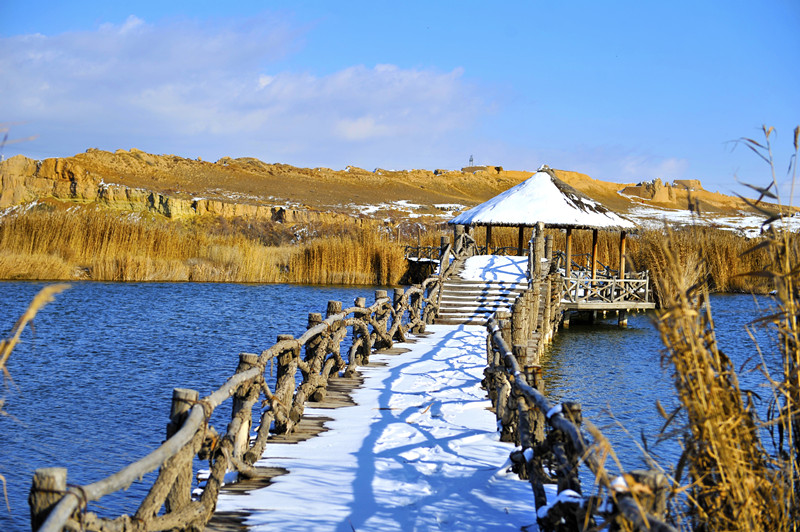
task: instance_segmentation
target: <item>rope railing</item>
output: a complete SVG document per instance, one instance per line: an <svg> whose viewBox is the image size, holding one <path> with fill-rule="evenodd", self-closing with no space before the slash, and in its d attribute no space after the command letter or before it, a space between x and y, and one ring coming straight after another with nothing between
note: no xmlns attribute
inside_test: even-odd
<svg viewBox="0 0 800 532"><path fill-rule="evenodd" d="M367 308L364 297L356 299L355 306L343 310L340 302L329 301L325 319L319 314L310 313L307 330L298 338L281 334L276 343L259 354L241 354L236 372L217 390L201 399L194 390L174 389L167 440L150 454L102 480L82 486L66 486L66 468L48 468L36 470L30 499L33 529L47 531L77 530L118 532L202 529L212 517L226 472L234 471L245 478L260 476L259 468L253 464L261 457L272 434L292 433L302 418L306 402L324 400L329 379L352 376L359 366L367 365L372 350L391 347L394 342L404 341L406 334L423 332L437 315L441 281L438 275L406 290L396 289L391 300L386 291L378 290L373 304ZM158 469L159 474L134 515L103 518L87 511L87 505L117 491L126 489L145 475ZM210 473L199 496L191 497L192 466L195 455L209 462ZM230 421L221 437L208 421L217 407L232 397L233 405ZM264 408L259 418L255 438L251 438L254 407L260 399ZM265 373L275 361L279 369L272 390L266 380ZM349 329L351 342L346 361L341 350Z"/></svg>
<svg viewBox="0 0 800 532"><path fill-rule="evenodd" d="M502 329L494 317L488 320L486 385L506 441L513 441L522 448L513 452L511 458L515 471L523 478L529 480L533 491L539 529L543 531L577 531L595 526L595 515L603 517L607 522L621 516L632 525L634 530L664 532L675 532L674 528L655 515L663 513L667 488L665 476L661 472L639 470L612 480L595 448L586 441L580 430L581 416L580 405L575 403L551 404L542 392L543 384L539 366L521 368L516 357L503 337ZM578 472L579 463L585 463L595 476L597 483L608 495L606 500L582 497ZM544 484L557 484L558 497L548 504Z"/></svg>

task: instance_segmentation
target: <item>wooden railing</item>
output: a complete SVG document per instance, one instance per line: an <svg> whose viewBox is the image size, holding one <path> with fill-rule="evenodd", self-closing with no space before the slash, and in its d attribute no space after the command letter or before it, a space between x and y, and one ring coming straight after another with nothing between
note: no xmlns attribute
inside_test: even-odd
<svg viewBox="0 0 800 532"><path fill-rule="evenodd" d="M635 273L624 279L612 277L608 278L597 277L593 280L588 272L573 272L569 278L563 278L564 301L570 303L594 302L601 303L651 303L651 294L648 272Z"/></svg>
<svg viewBox="0 0 800 532"><path fill-rule="evenodd" d="M194 390L174 389L167 440L147 456L105 479L83 486L68 486L64 468L48 468L36 470L30 497L33 529L49 531L73 530L104 531L155 531L177 529L202 530L212 516L226 471L235 471L244 478L262 476L254 463L263 455L271 433L291 433L301 419L307 401L321 401L325 396L328 381L340 375L351 376L358 366L367 364L373 349L390 347L396 341L403 341L408 332L421 332L436 316L441 282L438 275L406 290L396 289L391 300L386 291L376 291L376 301L368 308L364 298L358 298L354 307L343 310L340 302L329 301L325 319L319 314L309 314L308 330L297 339L289 335L279 336L277 343L260 354L241 354L237 371L217 390L202 399ZM148 473L160 468L158 476L134 515L123 515L110 520L85 511L88 504L114 492L125 489ZM210 462L210 474L199 496L191 498L192 464L195 455ZM234 398L230 423L221 436L208 422L213 411L229 398ZM250 439L254 405L260 401L266 408L259 418L255 440ZM277 378L272 390L265 379L265 368L277 361ZM348 335L352 341L345 360L342 351L343 342Z"/></svg>
<svg viewBox="0 0 800 532"><path fill-rule="evenodd" d="M405 246L404 251L404 255L406 259L438 261L441 253L441 247L437 246Z"/></svg>
<svg viewBox="0 0 800 532"><path fill-rule="evenodd" d="M503 335L501 326L492 318L488 321L487 364L484 382L501 426L501 438L522 448L511 453L512 468L521 478L529 480L533 493L539 531L576 531L595 528L597 516L609 523L624 519L635 531L675 532L674 528L662 521L669 487L665 476L657 471L636 470L623 477L611 478L603 463L604 449L590 446L580 431L582 418L580 405L575 403L551 404L543 394L543 383L540 365L521 367ZM577 468L584 462L595 476L597 484L606 493L602 496L583 497ZM558 496L548 504L544 484L556 484Z"/></svg>

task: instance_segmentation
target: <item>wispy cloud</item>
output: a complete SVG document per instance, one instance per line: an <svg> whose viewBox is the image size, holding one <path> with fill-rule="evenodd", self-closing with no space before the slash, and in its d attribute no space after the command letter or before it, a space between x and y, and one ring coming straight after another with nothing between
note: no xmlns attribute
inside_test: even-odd
<svg viewBox="0 0 800 532"><path fill-rule="evenodd" d="M375 160L386 160L389 150L408 153L428 151L431 141L467 127L484 105L477 89L465 81L461 69L444 72L432 69L405 69L392 65L352 66L324 76L276 66L301 45L304 32L287 21L272 17L214 24L186 20L155 26L132 15L121 25L106 24L91 32L72 32L53 36L33 35L0 39L1 92L0 113L4 120L25 120L39 127L43 137L53 138L51 131L71 131L60 143L68 149L81 141L85 147L139 147L156 151L185 151L212 156L249 154L269 159L285 157L308 163L329 161L334 153L343 158L377 149ZM110 138L130 145L106 146Z"/></svg>

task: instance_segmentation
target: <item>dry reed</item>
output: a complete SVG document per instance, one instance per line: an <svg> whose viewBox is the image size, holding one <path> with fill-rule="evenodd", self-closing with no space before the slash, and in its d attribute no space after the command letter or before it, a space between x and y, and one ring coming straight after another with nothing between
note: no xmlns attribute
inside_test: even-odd
<svg viewBox="0 0 800 532"><path fill-rule="evenodd" d="M664 307L657 320L658 330L667 349L663 359L672 366L676 389L687 423L683 437L684 453L676 469L675 482L680 483L683 470L687 469L690 482L683 490L687 495L686 512L695 530L798 530L800 526L800 351L800 333L798 297L800 293L800 247L797 240L787 229L779 227L745 250L739 258L761 255L749 276L767 281L774 289L778 311L756 321L777 331L783 366L782 376L775 378L764 371L774 393L766 424L760 421L749 394L742 394L734 366L717 345L708 294L708 282L714 270L708 259L721 252L702 233L673 233L660 244L657 254L662 263L659 278ZM773 183L765 188L753 187L764 195L779 199L770 189L777 188L769 143L770 129L764 128L766 143L761 144L746 138L748 146L763 154L773 170ZM687 236L708 248L703 249L704 260L695 261L688 276L686 264ZM774 453L768 453L761 439L762 427L769 428L777 445ZM795 161L798 151L799 127L795 132ZM770 215L765 224L777 221Z"/></svg>
<svg viewBox="0 0 800 532"><path fill-rule="evenodd" d="M5 216L0 222L0 278L19 279L134 281L257 282L279 282L325 284L370 284L397 285L405 272L402 243L381 222L356 220L352 223L294 227L292 231L274 227L275 223L257 225L265 234L253 233L254 226L217 220L185 224L146 215L121 215L88 207L65 210L46 208ZM294 243L285 242L289 233L304 236ZM280 242L277 246L263 245L266 240Z"/></svg>

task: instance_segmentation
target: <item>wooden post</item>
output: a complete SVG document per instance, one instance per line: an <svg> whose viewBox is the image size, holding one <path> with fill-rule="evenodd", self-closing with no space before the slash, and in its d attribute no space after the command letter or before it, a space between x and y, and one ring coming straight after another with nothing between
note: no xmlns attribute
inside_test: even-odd
<svg viewBox="0 0 800 532"><path fill-rule="evenodd" d="M549 274L552 263L553 257L553 239L549 236L545 236L545 258L547 262L548 270Z"/></svg>
<svg viewBox="0 0 800 532"><path fill-rule="evenodd" d="M245 420L241 425L239 430L234 436L234 441L233 452L236 457L242 458L249 449L249 441L250 431L252 424L252 411L245 415ZM249 394L251 386L241 386L234 395L232 410L232 418L236 416L243 408L248 408L252 409L252 405L248 405L247 398ZM255 354L239 353L239 362L236 373L241 373L257 366L259 357Z"/></svg>
<svg viewBox="0 0 800 532"><path fill-rule="evenodd" d="M525 229L524 226L520 226L518 232L518 245L517 256L521 256L525 254L524 247L524 233Z"/></svg>
<svg viewBox="0 0 800 532"><path fill-rule="evenodd" d="M537 273L537 279L543 277L542 266L542 260L545 256L544 224L542 222L538 222L535 227L534 231L536 236L535 241L536 252L535 253L535 270Z"/></svg>
<svg viewBox="0 0 800 532"><path fill-rule="evenodd" d="M376 326L382 333L386 334L388 327L388 320L391 314L384 307L375 313L375 320ZM375 339L373 343L376 349L391 347L388 343L375 333ZM385 290L375 290L375 300L376 302L381 299L388 298L388 292Z"/></svg>
<svg viewBox="0 0 800 532"><path fill-rule="evenodd" d="M327 378L335 378L339 376L339 371L344 368L345 363L341 355L341 343L347 331L345 326L340 322L331 325L331 337L328 348L335 358L336 365L331 373L325 376ZM341 301L329 300L327 304L326 315L326 319L342 313L343 305ZM320 390L316 390L314 400L319 400ZM325 392L325 388L323 388L320 393L324 396Z"/></svg>
<svg viewBox="0 0 800 532"><path fill-rule="evenodd" d="M189 411L199 398L199 391L181 388L174 388L172 397L170 413L170 421L167 426L167 438L171 437L181 428ZM181 469L177 475L174 483L166 500L165 505L167 514L178 510L191 503L192 469L192 460L181 465Z"/></svg>
<svg viewBox="0 0 800 532"><path fill-rule="evenodd" d="M465 233L465 225L454 225L454 232L453 251L456 255L460 254L463 250L463 243L464 245L463 236Z"/></svg>
<svg viewBox="0 0 800 532"><path fill-rule="evenodd" d="M326 313L326 318L329 318L333 316L342 312L342 302L333 300L329 300L327 304Z"/></svg>
<svg viewBox="0 0 800 532"><path fill-rule="evenodd" d="M625 257L626 249L626 231L621 231L619 251L620 255L619 278L621 279L625 279L625 273L626 261Z"/></svg>
<svg viewBox="0 0 800 532"><path fill-rule="evenodd" d="M503 339L506 341L507 345L512 345L511 332L511 313L507 311L498 311L495 313L495 317L500 328Z"/></svg>
<svg viewBox="0 0 800 532"><path fill-rule="evenodd" d="M592 247L591 262L591 276L593 283L596 279L597 259L598 237L599 229L593 229Z"/></svg>
<svg viewBox="0 0 800 532"><path fill-rule="evenodd" d="M532 237L528 245L528 264L527 271L529 282L529 286L538 281L535 277L534 273L535 267L534 265L535 249L534 237Z"/></svg>
<svg viewBox="0 0 800 532"><path fill-rule="evenodd" d="M66 490L67 468L52 467L50 468L42 468L35 470L28 500L31 516L31 530L35 531L38 530L47 518L51 510L61 499Z"/></svg>
<svg viewBox="0 0 800 532"><path fill-rule="evenodd" d="M327 347L324 335L320 334L310 339L305 346L306 350L305 361L309 363L310 374L303 374L304 381L310 380L311 376L317 374L320 368L322 363L320 359L324 357L323 350ZM308 313L307 330L312 328L322 323L323 319L321 313Z"/></svg>
<svg viewBox="0 0 800 532"><path fill-rule="evenodd" d="M527 343L522 344L512 344L512 353L517 361L519 366L522 367L529 363L527 355Z"/></svg>
<svg viewBox="0 0 800 532"><path fill-rule="evenodd" d="M395 312L395 316L392 324L392 328L396 328L393 340L399 342L405 342L405 334L406 330L402 323L403 317L407 309L402 308L402 301L404 294L404 288L395 288L393 291L393 308Z"/></svg>
<svg viewBox="0 0 800 532"><path fill-rule="evenodd" d="M618 311L618 326L621 328L627 328L628 322L628 318L627 311L626 309L622 309Z"/></svg>
<svg viewBox="0 0 800 532"><path fill-rule="evenodd" d="M543 288L545 295L544 299L543 318L541 337L543 342L549 342L552 332L552 286L551 279L547 278L543 284Z"/></svg>
<svg viewBox="0 0 800 532"><path fill-rule="evenodd" d="M275 432L279 434L287 433L291 431L294 424L289 418L294 392L296 385L296 374L298 363L299 349L295 349L297 348L284 351L278 355L278 367L276 377L276 382L274 395L275 399L273 406L275 410ZM295 339L292 335L282 334L277 337L278 342Z"/></svg>
<svg viewBox="0 0 800 532"><path fill-rule="evenodd" d="M489 255L491 254L492 240L492 226L487 224L486 229L486 254Z"/></svg>
<svg viewBox="0 0 800 532"><path fill-rule="evenodd" d="M531 432L535 443L539 444L545 441L545 429L546 421L543 412L534 407L530 412ZM526 380L529 385L543 394L545 393L542 367L539 365L531 365L525 367Z"/></svg>
<svg viewBox="0 0 800 532"><path fill-rule="evenodd" d="M565 252L566 256L565 276L568 281L570 277L572 257L572 228L566 228L566 248Z"/></svg>

